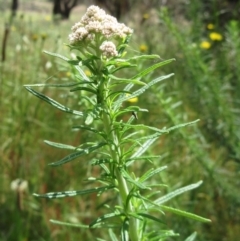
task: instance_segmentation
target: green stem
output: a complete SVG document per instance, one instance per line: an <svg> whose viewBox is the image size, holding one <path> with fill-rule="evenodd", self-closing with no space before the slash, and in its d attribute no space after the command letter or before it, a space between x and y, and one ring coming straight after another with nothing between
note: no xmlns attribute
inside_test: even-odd
<svg viewBox="0 0 240 241"><path fill-rule="evenodd" d="M103 120L105 131L107 132L108 136L111 136L111 141L109 145L111 155L113 160L115 160L118 166L120 163L121 150L120 146L118 136L112 124L112 121L107 113L103 112ZM131 201L130 199L126 208L127 199L129 194L129 188L126 181L119 170L119 168L115 163L115 167L110 170L114 170L117 181L121 203L119 204L123 205L123 207L126 213L130 212L134 212L134 208ZM139 241L138 232L138 226L136 221L132 216L129 220L129 232L130 240L133 241ZM111 144L114 143L114 145Z"/></svg>

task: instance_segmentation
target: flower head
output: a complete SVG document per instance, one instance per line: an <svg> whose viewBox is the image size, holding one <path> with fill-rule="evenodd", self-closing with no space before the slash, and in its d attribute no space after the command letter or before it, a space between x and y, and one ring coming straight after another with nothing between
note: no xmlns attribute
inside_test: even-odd
<svg viewBox="0 0 240 241"><path fill-rule="evenodd" d="M210 24L207 24L207 28L208 30L212 30L216 27L211 23L208 23Z"/></svg>
<svg viewBox="0 0 240 241"><path fill-rule="evenodd" d="M100 35L104 40L108 40L112 38L115 39L122 39L129 35L134 31L122 23L118 23L117 19L105 13L105 11L96 6L90 6L87 10L86 14L82 17L81 21L75 24L72 28L72 32L69 37L70 44L75 45L79 44L82 41L92 41L95 37Z"/></svg>
<svg viewBox="0 0 240 241"><path fill-rule="evenodd" d="M200 48L205 49L209 49L211 47L211 43L207 41L202 41L200 44Z"/></svg>
<svg viewBox="0 0 240 241"><path fill-rule="evenodd" d="M221 41L223 39L222 35L216 32L213 32L209 34L210 39L213 41Z"/></svg>
<svg viewBox="0 0 240 241"><path fill-rule="evenodd" d="M116 51L116 47L114 43L110 41L105 41L105 43L104 41L100 47L101 52L102 50L102 55L108 58L111 57L117 56L118 54L117 49Z"/></svg>
<svg viewBox="0 0 240 241"><path fill-rule="evenodd" d="M139 47L140 51L142 52L146 52L148 50L148 46L144 44L141 44Z"/></svg>

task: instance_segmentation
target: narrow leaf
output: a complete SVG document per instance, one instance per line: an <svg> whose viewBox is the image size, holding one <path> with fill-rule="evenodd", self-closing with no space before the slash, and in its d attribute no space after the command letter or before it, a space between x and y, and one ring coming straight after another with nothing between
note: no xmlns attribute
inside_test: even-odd
<svg viewBox="0 0 240 241"><path fill-rule="evenodd" d="M72 87L83 83L77 82L70 82L68 83L60 83L56 84L58 83L54 84L55 83L48 84L50 83L46 84L48 83L31 84L23 85L26 87Z"/></svg>
<svg viewBox="0 0 240 241"><path fill-rule="evenodd" d="M114 213L109 213L101 216L99 217L91 223L89 225L90 228L94 228L102 225L105 225L105 222L104 221L109 219L111 218L123 216L125 215L121 213L117 213L113 212Z"/></svg>
<svg viewBox="0 0 240 241"><path fill-rule="evenodd" d="M182 216L195 220L202 222L211 222L211 220L206 218L200 217L202 216L195 215L195 214L184 211L170 207L166 206L160 205L160 207L162 210L170 212L176 214L180 216Z"/></svg>
<svg viewBox="0 0 240 241"><path fill-rule="evenodd" d="M109 231L109 235L111 239L111 241L118 241L118 240L112 229L107 230Z"/></svg>
<svg viewBox="0 0 240 241"><path fill-rule="evenodd" d="M119 168L119 170L125 179L129 182L133 184L139 188L142 189L150 189L138 181L136 181L128 174L124 168Z"/></svg>
<svg viewBox="0 0 240 241"><path fill-rule="evenodd" d="M148 214L144 213L139 213L137 214L143 217L151 220L154 221L164 224L165 224L162 220L158 218Z"/></svg>
<svg viewBox="0 0 240 241"><path fill-rule="evenodd" d="M59 58L71 64L71 61L73 61L69 59L64 56L60 55L61 54L54 53L47 51L45 51L43 52L51 56ZM80 67L79 65L74 65L74 67L78 72L82 78L84 80L90 81L89 80L89 79L84 72Z"/></svg>
<svg viewBox="0 0 240 241"><path fill-rule="evenodd" d="M166 169L168 167L166 166L162 166L164 167L160 167L155 169L153 168L146 172L139 180L139 182L143 182L142 183L144 182L151 177L160 172Z"/></svg>
<svg viewBox="0 0 240 241"><path fill-rule="evenodd" d="M175 61L175 59L168 59L170 60L163 61L155 64L144 70L136 75L131 79L134 79L141 78L152 72L152 71L156 69L172 62L173 61Z"/></svg>
<svg viewBox="0 0 240 241"><path fill-rule="evenodd" d="M72 227L83 228L89 229L89 226L87 225L82 224L78 223L71 223L65 222L54 220L50 219L52 220L49 220L50 222L58 225L68 226Z"/></svg>
<svg viewBox="0 0 240 241"><path fill-rule="evenodd" d="M90 164L93 165L98 165L107 163L110 164L108 163L113 163L113 159L107 158L103 159L94 159L90 161Z"/></svg>
<svg viewBox="0 0 240 241"><path fill-rule="evenodd" d="M160 198L159 198L153 202L159 205L164 203L168 201L176 196L177 196L190 190L194 189L198 187L202 184L202 181L200 181L194 184L189 185L182 188L180 188Z"/></svg>
<svg viewBox="0 0 240 241"><path fill-rule="evenodd" d="M44 144L45 143L51 146L62 149L75 150L78 148L70 145L68 145L59 143L53 142L46 140L44 140Z"/></svg>
<svg viewBox="0 0 240 241"><path fill-rule="evenodd" d="M135 158L136 157L140 157L147 149L148 151L148 149L157 139L158 138L155 138L148 140L143 144L142 145L131 157L131 159Z"/></svg>
<svg viewBox="0 0 240 241"><path fill-rule="evenodd" d="M110 185L108 186L98 187L91 189L82 190L78 191L70 191L56 192L52 192L44 194L38 194L34 193L33 195L40 198L44 198L53 199L58 198L71 197L79 195L83 195L93 193L101 193L106 191L110 189L112 189L116 186Z"/></svg>
<svg viewBox="0 0 240 241"><path fill-rule="evenodd" d="M91 93L96 94L97 92L93 89L85 87L77 87L69 90L72 92L80 90L86 91Z"/></svg>
<svg viewBox="0 0 240 241"><path fill-rule="evenodd" d="M124 241L129 241L129 219L126 217L123 222L123 224L121 230L121 240Z"/></svg>
<svg viewBox="0 0 240 241"><path fill-rule="evenodd" d="M114 81L114 85L116 82L116 84L125 83L131 83L140 85L144 85L145 87L146 83L143 82L138 79L126 79L117 77L113 75L109 75L110 78L116 81Z"/></svg>
<svg viewBox="0 0 240 241"><path fill-rule="evenodd" d="M153 85L174 75L175 74L171 74L163 76L162 76L155 79L150 82L146 85L129 95L127 97L126 95L121 97L114 103L114 107L115 109L119 108L120 105L121 107L122 102L126 101L127 100L138 96L142 94L143 93Z"/></svg>
<svg viewBox="0 0 240 241"><path fill-rule="evenodd" d="M47 51L42 51L45 53L51 56L59 58L67 62L68 61L70 60L68 58L57 53L55 53Z"/></svg>
<svg viewBox="0 0 240 241"><path fill-rule="evenodd" d="M95 145L80 151L72 153L59 161L48 164L48 165L53 166L57 166L62 165L71 161L79 157L90 153L100 148L105 145L107 144L105 143L100 143L96 145Z"/></svg>
<svg viewBox="0 0 240 241"><path fill-rule="evenodd" d="M83 113L79 111L73 110L63 105L52 99L51 98L44 95L36 91L31 88L26 86L25 88L31 93L37 97L41 99L51 105L62 111L73 114L80 116L83 116Z"/></svg>
<svg viewBox="0 0 240 241"><path fill-rule="evenodd" d="M76 65L74 65L74 67L78 72L80 76L82 79L83 80L89 81L90 83L90 80L80 66Z"/></svg>
<svg viewBox="0 0 240 241"><path fill-rule="evenodd" d="M197 235L197 233L195 232L193 233L186 239L184 240L187 241L194 241Z"/></svg>
<svg viewBox="0 0 240 241"><path fill-rule="evenodd" d="M141 55L139 56L135 56L128 59L126 60L128 61L137 60L141 60L156 59L160 59L160 56L158 55Z"/></svg>

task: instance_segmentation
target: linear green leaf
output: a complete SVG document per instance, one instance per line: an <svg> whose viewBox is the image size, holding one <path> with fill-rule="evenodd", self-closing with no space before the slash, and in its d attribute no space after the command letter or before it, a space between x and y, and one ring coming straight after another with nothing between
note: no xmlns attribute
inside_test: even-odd
<svg viewBox="0 0 240 241"><path fill-rule="evenodd" d="M113 212L114 213L109 213L101 216L99 217L91 223L90 222L89 227L92 227L90 228L104 224L105 225L104 221L111 218L116 217L123 216L125 215L121 213L117 213Z"/></svg>
<svg viewBox="0 0 240 241"><path fill-rule="evenodd" d="M111 239L111 241L118 241L118 240L112 229L107 230L109 231L109 235Z"/></svg>
<svg viewBox="0 0 240 241"><path fill-rule="evenodd" d="M48 164L48 165L53 166L57 166L62 165L71 161L79 157L90 153L100 148L105 145L106 145L105 141L104 143L100 143L93 146L89 147L77 152L72 153L59 161Z"/></svg>
<svg viewBox="0 0 240 241"><path fill-rule="evenodd" d="M44 140L44 144L45 143L51 146L62 149L75 150L78 148L73 146L60 143L53 142L46 140Z"/></svg>
<svg viewBox="0 0 240 241"><path fill-rule="evenodd" d="M50 84L45 83L33 84L28 84L23 86L28 87L70 87L75 86L80 84L84 84L80 82L70 82L68 83L57 83L59 84L55 83L57 84L52 83Z"/></svg>
<svg viewBox="0 0 240 241"><path fill-rule="evenodd" d="M124 95L121 97L116 101L115 100L114 107L115 109L119 108L120 105L121 107L122 102L126 101L127 100L138 96L142 94L143 93L153 85L168 78L169 78L175 74L168 74L170 75L161 76L153 80L146 85L129 95L128 96Z"/></svg>
<svg viewBox="0 0 240 241"><path fill-rule="evenodd" d="M194 189L198 187L202 184L202 181L201 181L197 182L197 183L186 186L173 191L170 193L160 198L159 198L153 202L159 205L164 203L168 201L176 196L177 196L190 190Z"/></svg>
<svg viewBox="0 0 240 241"><path fill-rule="evenodd" d="M90 88L84 87L77 87L69 90L72 92L76 91L81 90L93 93L94 94L98 93L96 91L96 90Z"/></svg>
<svg viewBox="0 0 240 241"><path fill-rule="evenodd" d="M146 59L144 60L151 59L160 59L160 56L158 55L142 55L138 56L135 56L126 60L126 61L139 60L143 60Z"/></svg>
<svg viewBox="0 0 240 241"><path fill-rule="evenodd" d="M55 224L60 225L74 227L81 228L85 228L89 229L89 226L87 225L82 224L78 223L71 223L65 222L54 220L50 219L52 220L49 220L50 222Z"/></svg>
<svg viewBox="0 0 240 241"><path fill-rule="evenodd" d="M113 163L113 159L107 158L103 158L105 159L94 159L90 161L90 164L93 165L98 165L108 163Z"/></svg>
<svg viewBox="0 0 240 241"><path fill-rule="evenodd" d="M132 79L143 78L141 77L145 76L150 73L154 70L167 64L171 63L171 62L176 60L174 59L168 59L170 60L163 61L155 64L144 70L133 77L132 78Z"/></svg>
<svg viewBox="0 0 240 241"><path fill-rule="evenodd" d="M127 159L125 162L126 162L126 166L127 166L131 165L134 161L139 160L150 160L156 158L160 158L163 156L157 155L153 155L149 156L143 156L132 158Z"/></svg>
<svg viewBox="0 0 240 241"><path fill-rule="evenodd" d="M94 128L84 125L77 125L79 126L75 126L71 127L74 129L78 129L90 131L94 133L98 134L103 137L107 136L105 134L105 133L98 130Z"/></svg>
<svg viewBox="0 0 240 241"><path fill-rule="evenodd" d="M59 58L65 61L69 61L70 60L66 57L59 54L47 51L42 51L45 53L51 56Z"/></svg>
<svg viewBox="0 0 240 241"><path fill-rule="evenodd" d="M211 220L206 218L200 217L202 216L195 215L195 214L184 211L170 207L162 205L160 205L160 207L162 210L170 212L176 214L180 216L182 216L195 220L202 222L211 222Z"/></svg>
<svg viewBox="0 0 240 241"><path fill-rule="evenodd" d="M155 168L157 169L152 168L143 175L139 180L139 182L145 182L145 181L153 176L158 173L166 169L168 167L166 166L162 166L164 167Z"/></svg>
<svg viewBox="0 0 240 241"><path fill-rule="evenodd" d="M129 182L133 184L139 188L142 189L149 189L149 188L138 181L136 181L127 173L129 172L125 172L127 171L123 169L125 168L119 168L119 170L125 179Z"/></svg>
<svg viewBox="0 0 240 241"><path fill-rule="evenodd" d="M51 105L62 111L73 114L80 116L83 116L83 113L79 111L73 110L63 105L52 99L51 98L44 95L36 91L29 87L25 86L26 89L31 93L37 97L41 99Z"/></svg>
<svg viewBox="0 0 240 241"><path fill-rule="evenodd" d="M51 56L59 58L69 63L71 62L71 60L67 58L66 57L59 54L50 52L49 51L45 51L43 52ZM84 80L90 81L89 80L89 79L84 72L80 67L79 65L74 65L74 67L78 72L82 78Z"/></svg>
<svg viewBox="0 0 240 241"><path fill-rule="evenodd" d="M131 159L136 158L134 157L139 157L153 144L157 139L158 138L155 138L148 140L143 144L142 145L131 157Z"/></svg>
<svg viewBox="0 0 240 241"><path fill-rule="evenodd" d="M145 87L146 83L141 81L138 79L130 79L120 78L113 75L109 75L109 77L112 79L117 81L113 83L120 83L118 84L123 83L131 83L140 85L144 85Z"/></svg>
<svg viewBox="0 0 240 241"><path fill-rule="evenodd" d="M84 195L92 193L99 193L104 192L110 189L112 189L116 186L110 185L108 186L98 187L90 189L83 190L77 191L68 191L56 192L52 192L44 194L36 194L34 193L33 195L40 198L44 198L53 199L58 198L71 197L79 195Z"/></svg>
<svg viewBox="0 0 240 241"><path fill-rule="evenodd" d="M126 217L123 222L123 224L121 230L121 240L124 241L129 241L129 219L130 218Z"/></svg>
<svg viewBox="0 0 240 241"><path fill-rule="evenodd" d="M76 65L74 65L74 67L78 72L82 79L83 80L90 81L90 80L80 66Z"/></svg>
<svg viewBox="0 0 240 241"><path fill-rule="evenodd" d="M154 221L164 224L165 224L162 220L149 214L145 213L138 213L138 215L139 215L146 218L151 220Z"/></svg>
<svg viewBox="0 0 240 241"><path fill-rule="evenodd" d="M194 241L197 235L197 233L195 232L193 233L186 239L184 240L187 241Z"/></svg>

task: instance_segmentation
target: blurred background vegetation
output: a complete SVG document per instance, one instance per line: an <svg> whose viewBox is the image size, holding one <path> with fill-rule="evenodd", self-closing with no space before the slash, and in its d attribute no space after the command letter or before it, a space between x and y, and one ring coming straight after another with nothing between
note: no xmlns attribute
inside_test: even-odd
<svg viewBox="0 0 240 241"><path fill-rule="evenodd" d="M193 120L200 119L197 125L177 130L161 138L151 151L162 156L161 160L154 161L154 166L168 165L168 170L154 181L168 184L166 192L203 179L204 183L200 188L176 198L170 205L212 219L212 224L203 224L166 214L166 225L182 235L174 240L183 240L194 231L198 232L197 241L239 241L240 232L240 92L240 1L228 0L224 1L216 0L177 0L137 0L56 1L32 0L6 1L0 0L0 30L1 52L0 75L0 132L1 136L0 159L0 241L14 241L95 240L96 235L104 237L104 232L83 230L49 224L49 218L64 221L89 223L101 211L97 207L99 199L94 195L83 198L69 198L61 200L45 200L33 198L32 194L67 190L81 190L86 184L84 180L88 174L98 172L89 166L88 161L83 159L58 168L50 168L47 164L61 159L66 153L45 145L42 140L49 140L78 146L89 135L71 131L72 124L79 122L71 116L64 114L29 94L23 87L24 84L47 82L50 78L59 82L73 80L73 76L70 67L58 60L44 54L43 50L59 53L68 56L72 56L65 44L72 25L79 20L89 5L97 4L135 30L128 51L129 56L138 53L159 54L162 59L176 58L175 62L159 70L155 75L160 75L174 72L175 76L145 94L136 100L141 107L149 109L149 113L140 114L138 122L159 127L170 126ZM69 106L81 109L81 102L66 91L61 92L43 88L42 92ZM140 163L135 167L143 172L146 164ZM138 69L146 67L138 65Z"/></svg>

